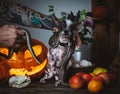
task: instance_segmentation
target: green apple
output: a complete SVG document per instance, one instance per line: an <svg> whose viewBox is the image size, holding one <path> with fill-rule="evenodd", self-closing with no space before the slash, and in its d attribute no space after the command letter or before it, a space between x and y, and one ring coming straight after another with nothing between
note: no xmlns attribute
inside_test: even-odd
<svg viewBox="0 0 120 94"><path fill-rule="evenodd" d="M100 73L107 72L109 71L105 68L101 67L96 67L93 71L94 74L99 74Z"/></svg>

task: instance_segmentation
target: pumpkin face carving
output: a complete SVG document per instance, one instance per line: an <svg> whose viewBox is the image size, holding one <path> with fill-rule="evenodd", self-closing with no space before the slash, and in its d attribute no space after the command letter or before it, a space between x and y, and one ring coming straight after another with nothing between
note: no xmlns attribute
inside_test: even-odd
<svg viewBox="0 0 120 94"><path fill-rule="evenodd" d="M23 43L23 46L19 49L20 50L16 52L18 53L14 53L12 57L9 59L8 59L6 63L7 63L10 68L9 72L10 76L15 75L27 75L31 77L32 78L36 78L41 76L44 71L45 67L47 63L47 47L41 42L37 40L33 39L32 40L32 47L35 54L39 60L41 63L42 61L42 64L38 64L32 56L29 51L26 45L26 43ZM4 50L2 49L4 53L4 54L6 53L7 55L7 49Z"/></svg>

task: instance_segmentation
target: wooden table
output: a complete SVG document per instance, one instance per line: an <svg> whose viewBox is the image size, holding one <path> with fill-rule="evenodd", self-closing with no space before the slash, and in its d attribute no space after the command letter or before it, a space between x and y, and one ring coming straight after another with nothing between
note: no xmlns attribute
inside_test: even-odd
<svg viewBox="0 0 120 94"><path fill-rule="evenodd" d="M86 89L88 88L83 88L78 90L74 90L69 87L68 85L59 87L54 87L54 84L41 84L38 82L32 82L30 85L24 88L19 88L21 89L15 88L13 88L8 86L0 87L0 94L92 94ZM96 93L99 94L120 94L120 84L116 84L118 85L111 86L107 88L105 88L102 92Z"/></svg>

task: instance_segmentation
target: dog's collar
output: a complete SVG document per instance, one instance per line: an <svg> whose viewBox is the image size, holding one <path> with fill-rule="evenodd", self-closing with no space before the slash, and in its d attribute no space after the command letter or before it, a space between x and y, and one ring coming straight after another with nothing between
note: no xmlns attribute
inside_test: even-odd
<svg viewBox="0 0 120 94"><path fill-rule="evenodd" d="M59 42L59 45L64 46L68 46L68 43L63 43Z"/></svg>

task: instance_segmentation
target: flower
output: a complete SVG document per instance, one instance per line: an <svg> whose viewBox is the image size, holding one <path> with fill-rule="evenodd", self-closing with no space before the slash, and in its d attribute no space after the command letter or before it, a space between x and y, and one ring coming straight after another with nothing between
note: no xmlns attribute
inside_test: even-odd
<svg viewBox="0 0 120 94"><path fill-rule="evenodd" d="M88 26L92 27L93 25L92 17L88 16L87 15L85 21L84 19L84 23L87 27Z"/></svg>
<svg viewBox="0 0 120 94"><path fill-rule="evenodd" d="M82 44L86 44L91 43L95 40L94 39L92 35L93 35L93 31L92 33L93 29L93 22L92 17L88 16L86 16L84 20L82 22L83 26L82 24L81 29L79 32L79 34Z"/></svg>

